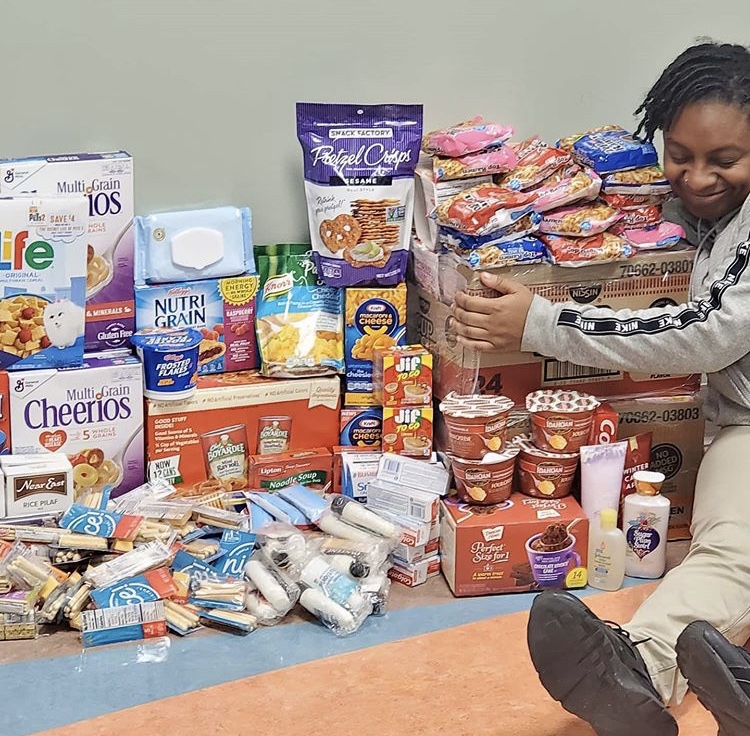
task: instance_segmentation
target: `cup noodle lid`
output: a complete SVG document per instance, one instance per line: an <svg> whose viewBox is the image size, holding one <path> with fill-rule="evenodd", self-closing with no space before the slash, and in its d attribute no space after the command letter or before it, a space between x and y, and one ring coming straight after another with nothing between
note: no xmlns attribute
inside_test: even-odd
<svg viewBox="0 0 750 736"><path fill-rule="evenodd" d="M510 412L514 405L512 400L503 396L487 396L478 394L468 395L460 395L455 392L450 392L440 404L439 409L442 414L457 417L472 418L489 417Z"/></svg>
<svg viewBox="0 0 750 736"><path fill-rule="evenodd" d="M532 442L530 434L517 435L510 443L517 446L519 451L529 455L532 455L544 459L552 459L563 460L577 458L579 457L579 452L565 453L555 453L540 449Z"/></svg>
<svg viewBox="0 0 750 736"><path fill-rule="evenodd" d="M526 396L526 408L530 413L543 412L568 413L576 413L593 411L601 404L595 397L589 394L574 391L546 389L534 392Z"/></svg>

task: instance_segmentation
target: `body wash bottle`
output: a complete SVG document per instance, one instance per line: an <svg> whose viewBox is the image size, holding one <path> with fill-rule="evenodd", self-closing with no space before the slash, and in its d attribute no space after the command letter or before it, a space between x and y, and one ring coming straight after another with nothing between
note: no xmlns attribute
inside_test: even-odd
<svg viewBox="0 0 750 736"><path fill-rule="evenodd" d="M599 518L592 520L589 541L588 566L588 583L593 587L601 590L610 591L618 590L622 585L625 572L625 561L627 545L625 535L617 526L617 510L610 508L600 510Z"/></svg>
<svg viewBox="0 0 750 736"><path fill-rule="evenodd" d="M664 575L666 568L667 535L670 512L670 501L659 493L666 477L660 472L637 471L633 476L635 491L623 500L623 527L628 545L625 570L626 576L641 578L659 578Z"/></svg>

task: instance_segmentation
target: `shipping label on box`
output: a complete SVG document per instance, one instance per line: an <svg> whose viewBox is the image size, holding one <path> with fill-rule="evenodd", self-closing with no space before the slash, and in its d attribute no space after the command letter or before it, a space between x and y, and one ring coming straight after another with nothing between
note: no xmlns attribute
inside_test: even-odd
<svg viewBox="0 0 750 736"><path fill-rule="evenodd" d="M82 367L73 369L29 371L12 377L11 394L12 449L14 454L26 455L59 452L66 454L73 465L73 485L76 493L112 485L114 497L143 484L144 477L143 434L143 389L141 364L131 355L101 358L93 354L87 356Z"/></svg>
<svg viewBox="0 0 750 736"><path fill-rule="evenodd" d="M258 367L255 325L256 298L258 287L258 276L231 277L166 285L153 285L138 287L135 292L137 329L157 327L161 328L192 327L200 330L203 336L199 349L198 374L206 374L253 369Z"/></svg>
<svg viewBox="0 0 750 736"><path fill-rule="evenodd" d="M127 345L136 325L133 298L133 257L134 239L132 223L134 218L133 167L132 157L125 151L107 153L90 153L20 159L10 159L0 162L0 196L17 196L28 193L38 196L80 195L86 197L89 218L86 242L88 246L85 281L86 307L85 351L94 351Z"/></svg>
<svg viewBox="0 0 750 736"><path fill-rule="evenodd" d="M535 499L514 493L505 503L492 507L477 507L450 501L442 501L440 546L442 570L453 593L458 597L555 588L581 588L587 584L587 557L589 524L581 508L572 497L557 499ZM568 527L575 521L575 528L568 532Z"/></svg>
<svg viewBox="0 0 750 736"><path fill-rule="evenodd" d="M265 379L249 371L199 377L196 395L184 401L146 401L146 448L148 477L153 480L161 478L181 487L198 492L217 490L238 490L248 487L249 457L268 449L262 436L262 427L284 428L284 445L275 445L277 451L296 451L338 445L340 385L338 377L324 377L304 379Z"/></svg>
<svg viewBox="0 0 750 736"><path fill-rule="evenodd" d="M664 474L666 479L661 491L671 502L669 533L669 540L689 539L696 479L704 450L705 421L702 408L702 399L698 396L689 396L650 398L612 402L612 406L619 414L618 438L622 439L646 432L652 432L650 469Z"/></svg>

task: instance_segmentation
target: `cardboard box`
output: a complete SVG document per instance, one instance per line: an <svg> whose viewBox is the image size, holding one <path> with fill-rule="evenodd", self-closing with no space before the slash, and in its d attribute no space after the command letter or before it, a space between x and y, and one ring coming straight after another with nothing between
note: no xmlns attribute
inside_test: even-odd
<svg viewBox="0 0 750 736"><path fill-rule="evenodd" d="M54 515L67 510L73 502L73 466L65 456L24 456L25 461L11 460L16 456L6 456L0 460L0 479L3 483L4 502L0 502L0 515L10 518L17 517L45 515Z"/></svg>
<svg viewBox="0 0 750 736"><path fill-rule="evenodd" d="M135 326L134 297L134 230L132 225L134 216L133 169L132 157L126 151L89 153L20 159L7 159L0 162L0 196L7 197L32 192L39 196L84 195L88 201L89 219L87 241L89 248L86 281L86 318L85 351L91 351L126 346Z"/></svg>
<svg viewBox="0 0 750 736"><path fill-rule="evenodd" d="M428 579L437 576L440 572L440 555L435 555L416 562L409 563L401 560L394 560L392 567L388 570L388 575L393 581L410 587L414 587L426 583Z"/></svg>
<svg viewBox="0 0 750 736"><path fill-rule="evenodd" d="M562 588L581 588L587 584L587 557L589 524L581 508L571 496L561 499L536 499L513 493L508 501L494 508L470 506L453 501L443 501L441 508L442 519L440 540L442 569L451 590L458 597L536 590L547 587ZM570 535L569 545L559 551L534 551L530 546L553 524L569 525L578 520Z"/></svg>
<svg viewBox="0 0 750 736"><path fill-rule="evenodd" d="M418 341L434 353L434 394L440 400L450 392L504 394L521 406L527 394L538 389L567 387L592 393L600 397L681 394L697 391L700 385L699 375L677 376L661 374L640 374L581 366L525 352L479 352L462 348L450 330L451 308L422 289L416 288L410 303L410 340ZM500 270L506 275L526 283L532 290L556 302L569 301L606 305L617 309L626 307L636 309L660 303L678 303L686 299L692 256L690 251L639 256L626 263L606 264L575 269L555 267L548 264ZM558 279L558 283L545 283L542 279Z"/></svg>
<svg viewBox="0 0 750 736"><path fill-rule="evenodd" d="M340 446L346 446L367 447L371 446L380 449L382 441L382 407L344 407L341 411L340 425L341 429L340 436Z"/></svg>
<svg viewBox="0 0 750 736"><path fill-rule="evenodd" d="M203 335L199 350L198 374L207 374L247 370L259 367L256 339L255 322L258 276L251 275L237 277L187 282L165 285L138 286L135 291L136 323L138 329L157 327L193 327L199 329Z"/></svg>
<svg viewBox="0 0 750 736"><path fill-rule="evenodd" d="M0 456L10 453L11 449L10 408L9 383L9 376L7 372L0 370Z"/></svg>
<svg viewBox="0 0 750 736"><path fill-rule="evenodd" d="M375 350L373 360L373 392L379 405L386 407L432 406L433 358L430 352L420 345L409 345Z"/></svg>
<svg viewBox="0 0 750 736"><path fill-rule="evenodd" d="M227 479L238 471L235 481L244 479L247 487L247 458L256 453L260 420L267 417L288 418L291 423L287 448L293 452L319 447L331 447L338 444L340 385L338 377L324 377L304 379L268 379L260 377L255 371L199 377L197 390L194 396L184 401L146 401L146 452L148 475L152 479L163 478L181 487L200 490L222 485L208 474L205 449L211 444L211 437L220 439L231 430L236 444L245 444L235 455L237 466L227 469Z"/></svg>
<svg viewBox="0 0 750 736"><path fill-rule="evenodd" d="M400 454L413 457L428 458L432 455L434 412L433 407L414 407L410 408L383 408L382 447L384 452Z"/></svg>
<svg viewBox="0 0 750 736"><path fill-rule="evenodd" d="M705 423L702 407L702 400L698 395L650 398L613 402L612 406L619 414L619 426L618 437L621 439L645 432L652 432L651 464L650 469L664 473L666 477L662 492L671 501L669 540L689 539L697 472L703 456Z"/></svg>
<svg viewBox="0 0 750 736"><path fill-rule="evenodd" d="M363 394L372 394L373 350L378 347L388 347L405 344L406 338L406 314L407 286L403 283L395 287L385 288L368 288L350 287L345 290L345 375L346 391Z"/></svg>
<svg viewBox="0 0 750 736"><path fill-rule="evenodd" d="M367 483L377 476L379 461L382 454L380 445L375 446L336 446L332 447L333 455L333 493L342 493L364 504L366 498Z"/></svg>
<svg viewBox="0 0 750 736"><path fill-rule="evenodd" d="M60 452L68 456L74 466L74 492L112 485L114 497L140 486L144 480L143 432L143 388L141 363L131 355L108 356L86 355L83 367L69 369L28 371L11 382L11 397L12 449L14 454L24 455Z"/></svg>
<svg viewBox="0 0 750 736"><path fill-rule="evenodd" d="M411 517L420 521L434 522L438 519L440 497L436 494L427 491L410 488L391 483L382 479L376 478L367 485L367 506L376 511L386 511L394 515Z"/></svg>

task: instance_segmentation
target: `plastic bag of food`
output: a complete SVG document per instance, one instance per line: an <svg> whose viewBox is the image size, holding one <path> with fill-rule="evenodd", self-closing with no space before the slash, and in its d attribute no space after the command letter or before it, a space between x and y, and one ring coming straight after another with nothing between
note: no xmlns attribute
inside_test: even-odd
<svg viewBox="0 0 750 736"><path fill-rule="evenodd" d="M582 138L587 135L609 131L620 130L620 126L614 125L605 125L580 133L575 134L561 139L556 142L555 146L567 151L572 152L575 143Z"/></svg>
<svg viewBox="0 0 750 736"><path fill-rule="evenodd" d="M514 149L518 157L518 165L510 172L498 178L497 183L514 191L531 189L542 182L560 168L571 163L571 157L569 153L560 149L550 146L537 137L534 137L515 145Z"/></svg>
<svg viewBox="0 0 750 736"><path fill-rule="evenodd" d="M575 166L557 172L543 182L533 190L537 195L537 200L534 206L536 212L542 213L581 201L588 201L596 199L601 189L601 179L592 169L581 169Z"/></svg>
<svg viewBox="0 0 750 736"><path fill-rule="evenodd" d="M588 237L604 232L622 218L622 213L615 209L603 203L596 202L588 205L578 205L548 212L544 214L539 230L544 233L572 237Z"/></svg>
<svg viewBox="0 0 750 736"><path fill-rule="evenodd" d="M584 135L574 143L573 148L574 155L579 162L592 168L600 175L626 170L652 166L658 163L658 156L655 148L652 143L639 141L630 133L624 129L618 128Z"/></svg>
<svg viewBox="0 0 750 736"><path fill-rule="evenodd" d="M343 290L320 283L309 245L272 245L256 248L256 256L260 282L257 304L256 325L263 375L273 377L292 377L334 374L343 371Z"/></svg>
<svg viewBox="0 0 750 736"><path fill-rule="evenodd" d="M297 134L303 150L305 186L309 223L315 261L322 283L339 287L371 284L386 286L396 285L405 279L411 237L414 202L414 176L422 133L422 105L366 105L297 103Z"/></svg>
<svg viewBox="0 0 750 736"><path fill-rule="evenodd" d="M443 129L430 132L425 135L422 142L422 149L427 153L447 157L459 157L502 145L511 138L514 132L512 127L484 121L483 117L478 116L471 119Z"/></svg>
<svg viewBox="0 0 750 736"><path fill-rule="evenodd" d="M517 220L513 225L486 235L477 236L468 234L442 226L438 229L438 242L441 246L456 250L469 250L479 248L488 245L497 245L527 237L538 231L543 216L536 212L532 212Z"/></svg>
<svg viewBox="0 0 750 736"><path fill-rule="evenodd" d="M468 250L449 246L448 249L457 254L462 262L471 267L478 269L482 268L527 265L542 262L547 254L544 244L536 237L523 237L509 242L504 241L499 243L490 242L484 245Z"/></svg>
<svg viewBox="0 0 750 736"><path fill-rule="evenodd" d="M619 171L604 177L602 187L605 192L634 195L645 195L670 194L671 186L660 165L656 164L651 166L646 166L625 171Z"/></svg>
<svg viewBox="0 0 750 736"><path fill-rule="evenodd" d="M626 259L632 256L635 250L625 239L610 232L605 232L595 236L583 238L573 238L562 236L543 234L539 236L547 248L549 262L557 265L569 267L583 266L593 262L612 262Z"/></svg>
<svg viewBox="0 0 750 736"><path fill-rule="evenodd" d="M434 181L451 180L469 178L477 176L499 174L507 172L515 168L518 162L518 156L511 146L502 145L486 151L478 152L455 158L437 156L433 158L433 175Z"/></svg>
<svg viewBox="0 0 750 736"><path fill-rule="evenodd" d="M536 199L536 194L513 191L509 189L491 184L482 184L466 190L439 205L435 211L434 215L440 225L446 226L465 233L476 235L485 235L508 227L531 212Z"/></svg>
<svg viewBox="0 0 750 736"><path fill-rule="evenodd" d="M614 193L610 192L601 192L601 199L610 206L623 211L638 209L642 207L655 206L663 205L671 197L671 193L659 194L647 194L643 195Z"/></svg>
<svg viewBox="0 0 750 736"><path fill-rule="evenodd" d="M642 228L657 224L662 220L662 207L659 205L651 205L622 211L622 219L616 224L625 229Z"/></svg>
<svg viewBox="0 0 750 736"><path fill-rule="evenodd" d="M647 227L634 229L616 228L615 233L621 236L638 251L665 249L676 245L685 238L685 232L681 226L670 222L662 221L661 223Z"/></svg>

